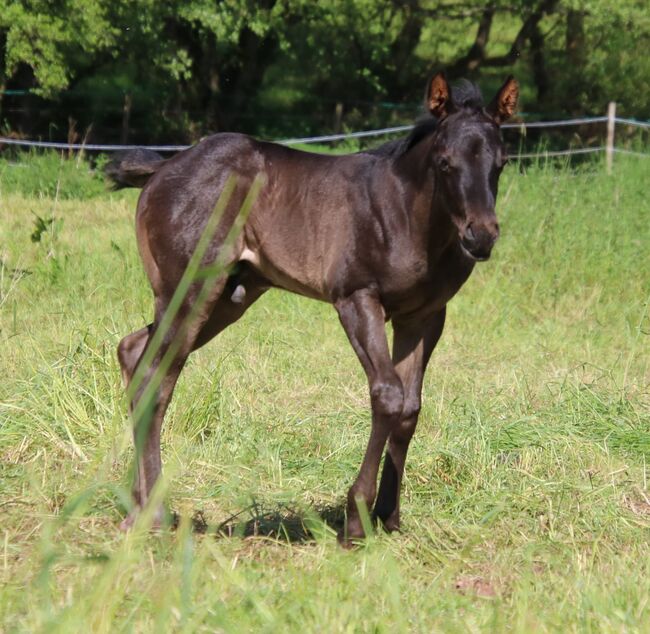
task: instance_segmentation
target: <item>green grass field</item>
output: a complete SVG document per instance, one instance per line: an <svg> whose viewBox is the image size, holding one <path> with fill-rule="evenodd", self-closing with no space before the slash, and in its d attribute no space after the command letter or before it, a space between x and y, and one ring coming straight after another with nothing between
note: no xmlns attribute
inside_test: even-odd
<svg viewBox="0 0 650 634"><path fill-rule="evenodd" d="M86 198L83 183L61 177L59 187L25 187L9 168L0 169L0 464L0 631L122 632L179 631L190 632L649 632L650 626L650 234L650 162L619 160L611 178L596 163L577 170L539 165L521 173L511 166L503 176L500 197L502 236L491 261L481 265L449 307L446 331L428 369L420 422L406 468L401 535L375 535L353 552L340 549L334 533L345 492L356 474L370 429L365 377L331 307L279 292L268 292L240 322L192 357L180 380L162 435L166 477L160 493L183 518L177 531L151 535L144 524L126 536L117 527L127 506L131 437L115 353L119 338L151 321L151 295L137 255L133 226L136 192L100 193ZM191 517L207 532L189 530Z"/></svg>

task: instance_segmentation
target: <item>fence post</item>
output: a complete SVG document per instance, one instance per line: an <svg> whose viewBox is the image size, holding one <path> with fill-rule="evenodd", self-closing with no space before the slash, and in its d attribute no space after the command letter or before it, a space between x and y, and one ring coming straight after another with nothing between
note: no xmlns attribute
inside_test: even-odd
<svg viewBox="0 0 650 634"><path fill-rule="evenodd" d="M613 165L614 147L615 122L616 112L616 102L609 102L607 114L607 129L606 152L606 166L607 174L611 174Z"/></svg>

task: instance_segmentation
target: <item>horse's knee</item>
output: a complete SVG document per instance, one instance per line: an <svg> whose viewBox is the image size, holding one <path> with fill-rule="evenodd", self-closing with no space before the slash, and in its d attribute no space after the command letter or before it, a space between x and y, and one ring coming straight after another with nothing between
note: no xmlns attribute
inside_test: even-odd
<svg viewBox="0 0 650 634"><path fill-rule="evenodd" d="M404 391L401 381L397 377L393 380L380 382L374 385L371 390L371 398L373 411L385 417L392 418L397 418L401 417L404 406Z"/></svg>

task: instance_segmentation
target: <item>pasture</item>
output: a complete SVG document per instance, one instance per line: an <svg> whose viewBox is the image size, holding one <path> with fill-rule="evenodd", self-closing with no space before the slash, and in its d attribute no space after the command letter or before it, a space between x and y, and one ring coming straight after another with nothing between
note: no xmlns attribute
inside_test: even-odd
<svg viewBox="0 0 650 634"><path fill-rule="evenodd" d="M192 357L182 375L163 430L164 487L158 492L181 517L177 530L151 535L144 521L126 536L117 530L128 499L127 469L132 457L131 436L115 352L119 338L151 321L151 295L136 251L133 221L137 192L101 193L94 184L63 182L45 191L23 187L9 168L0 171L0 501L0 628L4 631L432 632L503 631L649 632L650 628L650 202L647 191L650 162L618 159L611 178L597 161L572 170L560 165L509 166L502 177L498 210L503 233L489 262L481 264L449 307L447 325L425 379L423 412L407 461L402 508L402 535L375 534L356 550L342 551L334 538L346 491L357 471L370 427L366 379L331 307L277 291L268 292L238 323Z"/></svg>

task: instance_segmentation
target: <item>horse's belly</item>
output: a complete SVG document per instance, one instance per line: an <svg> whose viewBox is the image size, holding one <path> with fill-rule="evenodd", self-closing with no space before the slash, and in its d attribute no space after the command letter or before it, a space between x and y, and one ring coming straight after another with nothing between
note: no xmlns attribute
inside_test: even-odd
<svg viewBox="0 0 650 634"><path fill-rule="evenodd" d="M309 267L305 268L298 266L288 258L278 262L273 261L261 251L246 245L238 259L247 262L274 286L311 298L328 301L328 299L321 276L315 274L309 275Z"/></svg>

